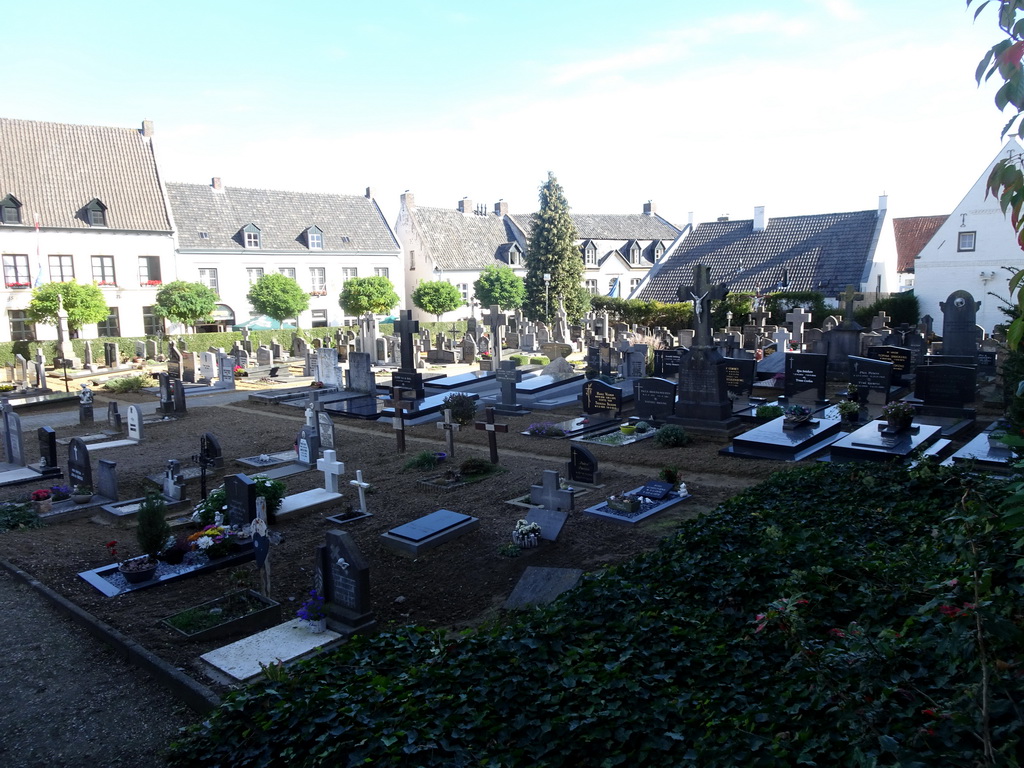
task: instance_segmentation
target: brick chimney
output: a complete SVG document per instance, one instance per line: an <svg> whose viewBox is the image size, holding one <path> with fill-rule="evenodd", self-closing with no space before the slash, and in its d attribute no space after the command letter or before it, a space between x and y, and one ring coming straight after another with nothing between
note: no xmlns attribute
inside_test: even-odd
<svg viewBox="0 0 1024 768"><path fill-rule="evenodd" d="M212 177L211 183L211 187L216 191L223 191L221 177Z"/></svg>
<svg viewBox="0 0 1024 768"><path fill-rule="evenodd" d="M458 204L458 209L461 213L469 215L474 213L472 200L468 197L464 197Z"/></svg>
<svg viewBox="0 0 1024 768"><path fill-rule="evenodd" d="M367 186L369 187L366 187L365 196L367 199L371 200L375 199L374 198L372 187Z"/></svg>
<svg viewBox="0 0 1024 768"><path fill-rule="evenodd" d="M508 215L508 204L504 200L500 200L494 204L494 214L498 216L504 216Z"/></svg>
<svg viewBox="0 0 1024 768"><path fill-rule="evenodd" d="M414 194L407 189L400 197L402 206L409 210L415 209L415 205Z"/></svg>
<svg viewBox="0 0 1024 768"><path fill-rule="evenodd" d="M149 120L143 120L142 122L141 135L144 137L152 137L154 132L154 126L153 121Z"/></svg>
<svg viewBox="0 0 1024 768"><path fill-rule="evenodd" d="M643 215L653 216L656 212L656 206L654 202L649 200L643 204Z"/></svg>
<svg viewBox="0 0 1024 768"><path fill-rule="evenodd" d="M764 231L766 225L765 214L765 206L755 206L754 210L753 225L753 232L760 232Z"/></svg>

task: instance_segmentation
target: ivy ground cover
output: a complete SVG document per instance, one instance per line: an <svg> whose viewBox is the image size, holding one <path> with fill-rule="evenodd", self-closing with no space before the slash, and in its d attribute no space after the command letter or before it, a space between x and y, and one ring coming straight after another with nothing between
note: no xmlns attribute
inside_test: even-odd
<svg viewBox="0 0 1024 768"><path fill-rule="evenodd" d="M714 513L685 524L660 550L594 576L554 605L456 635L410 627L354 640L334 655L316 659L230 696L215 714L172 746L173 765L492 766L936 766L1017 765L1024 691L1021 650L1022 533L1005 525L998 511L1007 486L925 463L913 470L852 464L825 464L784 472L727 502Z"/></svg>

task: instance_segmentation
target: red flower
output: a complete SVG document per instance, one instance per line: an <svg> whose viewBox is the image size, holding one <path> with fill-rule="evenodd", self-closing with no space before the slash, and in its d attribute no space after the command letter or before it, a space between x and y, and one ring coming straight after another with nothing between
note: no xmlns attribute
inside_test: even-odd
<svg viewBox="0 0 1024 768"><path fill-rule="evenodd" d="M846 636L842 630L838 628L831 628L828 633L832 636L841 638Z"/></svg>

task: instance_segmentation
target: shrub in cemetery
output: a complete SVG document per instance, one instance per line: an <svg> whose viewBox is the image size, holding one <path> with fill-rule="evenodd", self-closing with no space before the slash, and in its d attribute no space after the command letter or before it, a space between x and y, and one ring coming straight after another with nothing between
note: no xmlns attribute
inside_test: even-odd
<svg viewBox="0 0 1024 768"><path fill-rule="evenodd" d="M584 376L587 380L591 380L600 377L600 371L596 368L590 367L585 370Z"/></svg>
<svg viewBox="0 0 1024 768"><path fill-rule="evenodd" d="M681 480L681 471L678 467L672 466L665 466L659 472L659 479L665 482L670 483L675 487Z"/></svg>
<svg viewBox="0 0 1024 768"><path fill-rule="evenodd" d="M466 460L461 464L459 469L460 473L467 476L489 474L495 467L487 460L475 457Z"/></svg>
<svg viewBox="0 0 1024 768"><path fill-rule="evenodd" d="M544 365L548 364L551 361L545 356L535 356L529 358L529 364Z"/></svg>
<svg viewBox="0 0 1024 768"><path fill-rule="evenodd" d="M782 406L772 405L759 405L755 411L755 417L758 419L767 421L777 418L785 413Z"/></svg>
<svg viewBox="0 0 1024 768"><path fill-rule="evenodd" d="M512 361L516 366L526 365L529 361L529 357L521 354L511 355L508 359Z"/></svg>
<svg viewBox="0 0 1024 768"><path fill-rule="evenodd" d="M407 470L412 469L426 470L435 468L437 464L437 458L433 452L427 451L422 451L406 462L403 468Z"/></svg>
<svg viewBox="0 0 1024 768"><path fill-rule="evenodd" d="M263 475L256 475L252 478L256 486L256 496L266 498L268 522L272 523L276 522L276 512L280 507L286 491L286 486L283 482L269 478ZM216 515L220 512L222 516L226 513L227 505L227 494L225 488L222 486L209 492L206 499L198 503L194 509L192 519L204 526L214 525Z"/></svg>
<svg viewBox="0 0 1024 768"><path fill-rule="evenodd" d="M919 302L913 291L912 290L894 294L888 297L880 299L869 305L854 309L854 320L865 327L870 327L872 319L880 312L884 311L889 318L889 326L894 327L904 323L913 326L917 324L920 318Z"/></svg>
<svg viewBox="0 0 1024 768"><path fill-rule="evenodd" d="M649 423L645 421L638 421L634 426L636 432L641 434L645 433L650 430L651 427Z"/></svg>
<svg viewBox="0 0 1024 768"><path fill-rule="evenodd" d="M109 380L104 383L104 388L108 391L115 394L131 393L138 392L145 388L156 386L155 380L151 377L147 375L137 375L118 378Z"/></svg>
<svg viewBox="0 0 1024 768"><path fill-rule="evenodd" d="M653 439L658 446L665 448L682 447L690 444L693 439L681 426L673 424L666 424L658 429Z"/></svg>
<svg viewBox="0 0 1024 768"><path fill-rule="evenodd" d="M460 425L465 426L471 424L475 417L477 406L477 401L468 395L456 392L449 395L444 399L442 409L450 409L452 412L452 419Z"/></svg>
<svg viewBox="0 0 1024 768"><path fill-rule="evenodd" d="M43 525L42 521L30 503L15 503L9 502L0 504L0 532L8 530L37 528Z"/></svg>
<svg viewBox="0 0 1024 768"><path fill-rule="evenodd" d="M813 319L807 326L812 327L818 327L825 318L834 311L826 305L824 295L816 291L778 291L768 295L765 301L765 309L771 314L771 324L785 325L785 314L797 307L803 307L812 315Z"/></svg>
<svg viewBox="0 0 1024 768"><path fill-rule="evenodd" d="M143 500L137 514L137 524L136 535L141 551L145 554L153 557L163 549L170 535L170 527L165 518L166 506L161 495L155 492L150 492Z"/></svg>

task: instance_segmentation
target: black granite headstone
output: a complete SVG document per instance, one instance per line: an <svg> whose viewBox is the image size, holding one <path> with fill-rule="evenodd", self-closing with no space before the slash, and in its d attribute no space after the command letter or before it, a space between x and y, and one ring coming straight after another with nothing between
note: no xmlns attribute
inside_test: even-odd
<svg viewBox="0 0 1024 768"><path fill-rule="evenodd" d="M307 425L302 427L297 438L297 456L298 462L310 466L315 465L319 456L320 448L320 441L316 428Z"/></svg>
<svg viewBox="0 0 1024 768"><path fill-rule="evenodd" d="M374 624L370 608L370 570L368 561L363 557L351 535L340 530L329 530L327 534L326 543L317 548L314 570L314 585L318 593L324 597L329 629L347 634Z"/></svg>
<svg viewBox="0 0 1024 768"><path fill-rule="evenodd" d="M219 439L212 433L207 432L201 437L200 454L202 464L208 468L220 468L224 466L223 454Z"/></svg>
<svg viewBox="0 0 1024 768"><path fill-rule="evenodd" d="M225 523L233 527L242 527L250 525L256 517L256 483L244 474L228 475L224 481L225 485L227 510Z"/></svg>
<svg viewBox="0 0 1024 768"><path fill-rule="evenodd" d="M50 427L44 426L37 430L40 457L39 470L44 475L60 473L57 461L56 432Z"/></svg>
<svg viewBox="0 0 1024 768"><path fill-rule="evenodd" d="M744 359L726 358L724 363L726 387L729 392L737 397L751 396L756 374L756 362L752 359Z"/></svg>
<svg viewBox="0 0 1024 768"><path fill-rule="evenodd" d="M88 450L84 441L77 437L70 440L68 452L68 478L73 486L87 486L91 487L93 483L92 476L91 464Z"/></svg>
<svg viewBox="0 0 1024 768"><path fill-rule="evenodd" d="M633 385L634 395L634 410L639 419L660 420L672 415L675 410L676 393L677 387L674 382L659 378L648 377L636 380Z"/></svg>
<svg viewBox="0 0 1024 768"><path fill-rule="evenodd" d="M601 475L598 460L591 451L582 446L572 445L570 449L570 458L566 465L566 477L570 481L595 485L601 483Z"/></svg>
<svg viewBox="0 0 1024 768"><path fill-rule="evenodd" d="M866 393L870 391L882 392L887 397L892 384L893 364L889 362L860 357L849 356L850 370L850 383L856 385L859 392Z"/></svg>
<svg viewBox="0 0 1024 768"><path fill-rule="evenodd" d="M893 379L902 381L913 372L912 362L912 353L909 348L887 345L868 347L867 354L869 358L893 363Z"/></svg>
<svg viewBox="0 0 1024 768"><path fill-rule="evenodd" d="M785 360L785 381L784 392L787 397L792 397L808 390L815 390L815 397L819 400L824 400L826 396L826 375L828 356L824 354L804 353L796 354L786 353Z"/></svg>
<svg viewBox="0 0 1024 768"><path fill-rule="evenodd" d="M917 369L914 395L926 406L954 408L962 408L975 400L976 375L974 367L946 365L945 364L923 366Z"/></svg>
<svg viewBox="0 0 1024 768"><path fill-rule="evenodd" d="M584 413L593 414L607 411L618 414L621 410L623 393L620 388L613 387L597 379L592 379L584 383L582 391L582 403Z"/></svg>

